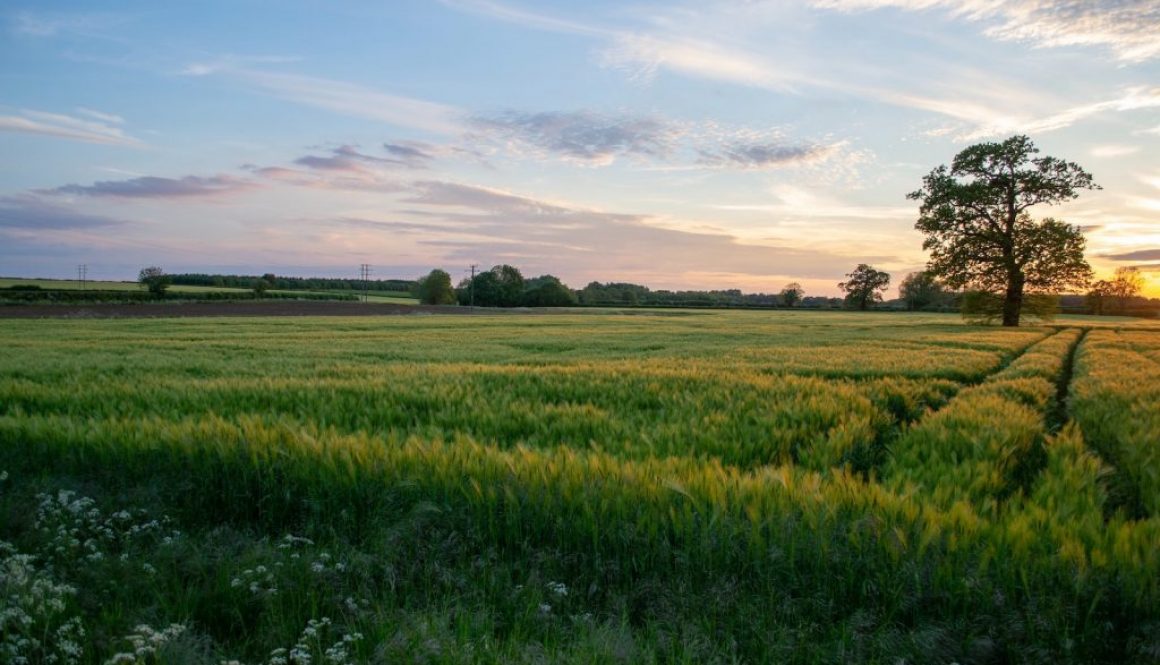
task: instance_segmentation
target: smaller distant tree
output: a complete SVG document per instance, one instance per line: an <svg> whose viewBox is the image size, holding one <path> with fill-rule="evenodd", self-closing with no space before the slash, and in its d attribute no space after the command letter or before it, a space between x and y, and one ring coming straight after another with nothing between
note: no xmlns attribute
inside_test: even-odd
<svg viewBox="0 0 1160 665"><path fill-rule="evenodd" d="M497 287L498 300L497 305L503 307L520 307L523 296L525 281L520 271L516 267L506 264L494 266L490 272L495 275L495 283Z"/></svg>
<svg viewBox="0 0 1160 665"><path fill-rule="evenodd" d="M1107 309L1110 300L1113 294L1113 282L1106 280L1098 280L1092 286L1085 297L1088 310L1091 314L1099 315L1103 315Z"/></svg>
<svg viewBox="0 0 1160 665"><path fill-rule="evenodd" d="M450 274L440 269L433 269L428 275L420 279L417 286L417 290L420 301L424 304L434 305L455 304L457 300L456 292L452 286Z"/></svg>
<svg viewBox="0 0 1160 665"><path fill-rule="evenodd" d="M142 269L139 273L138 280L141 287L146 289L151 293L159 297L163 296L172 281L171 276L167 275L161 267L155 266L150 266Z"/></svg>
<svg viewBox="0 0 1160 665"><path fill-rule="evenodd" d="M575 306L577 302L576 294L553 275L544 275L526 280L523 304L530 307L560 307Z"/></svg>
<svg viewBox="0 0 1160 665"><path fill-rule="evenodd" d="M919 271L907 275L900 284L900 296L909 311L917 311L934 308L943 303L947 296L945 288L935 275L927 271Z"/></svg>
<svg viewBox="0 0 1160 665"><path fill-rule="evenodd" d="M1121 267L1116 269L1113 279L1110 284L1110 294L1115 300L1117 313L1126 314L1130 301L1139 295L1143 286L1143 279L1137 267Z"/></svg>
<svg viewBox="0 0 1160 665"><path fill-rule="evenodd" d="M263 298L272 285L272 282L263 277L253 280L251 287L254 294L255 298Z"/></svg>
<svg viewBox="0 0 1160 665"><path fill-rule="evenodd" d="M846 275L848 279L838 284L838 288L846 292L845 303L847 307L860 310L866 310L870 308L876 303L882 301L882 292L888 287L890 282L890 274L880 271L866 264L860 264L851 272Z"/></svg>
<svg viewBox="0 0 1160 665"><path fill-rule="evenodd" d="M474 305L486 307L516 307L521 305L524 293L525 281L518 269L513 266L502 264L477 274L459 292L459 299L462 304L467 304L473 299Z"/></svg>
<svg viewBox="0 0 1160 665"><path fill-rule="evenodd" d="M785 307L792 308L796 305L800 304L805 296L804 288L799 283L795 282L791 282L784 287L780 294L780 298L782 303Z"/></svg>

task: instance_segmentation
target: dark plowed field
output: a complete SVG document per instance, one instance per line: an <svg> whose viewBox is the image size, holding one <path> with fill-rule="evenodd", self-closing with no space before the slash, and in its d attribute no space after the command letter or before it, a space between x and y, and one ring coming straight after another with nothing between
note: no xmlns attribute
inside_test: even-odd
<svg viewBox="0 0 1160 665"><path fill-rule="evenodd" d="M310 301L271 301L267 302L228 302L224 303L196 302L153 304L24 305L0 307L0 318L113 318L158 317L283 316L374 316L420 314L463 314L472 313L471 309L464 307L411 305L379 303Z"/></svg>

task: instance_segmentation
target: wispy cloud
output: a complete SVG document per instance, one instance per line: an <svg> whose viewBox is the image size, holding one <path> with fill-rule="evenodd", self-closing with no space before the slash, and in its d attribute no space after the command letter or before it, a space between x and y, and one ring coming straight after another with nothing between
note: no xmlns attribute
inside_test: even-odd
<svg viewBox="0 0 1160 665"><path fill-rule="evenodd" d="M407 184L389 176L371 170L359 168L343 169L326 168L320 169L315 168L306 170L279 166L262 167L247 165L245 168L262 179L275 184L322 190L341 191L357 191L387 193L409 190ZM317 159L327 160L331 158L321 157Z"/></svg>
<svg viewBox="0 0 1160 665"><path fill-rule="evenodd" d="M0 116L0 131L34 134L98 144L118 145L140 147L144 144L137 139L126 135L119 125L123 122L120 117L86 109L78 109L77 114L87 116L86 118L34 110L22 110L20 116Z"/></svg>
<svg viewBox="0 0 1160 665"><path fill-rule="evenodd" d="M1089 152L1093 157L1102 158L1112 158L1130 155L1140 151L1139 146L1132 146L1111 144L1109 145L1102 145L1093 147Z"/></svg>
<svg viewBox="0 0 1160 665"><path fill-rule="evenodd" d="M383 149L394 158L413 168L424 168L427 164L435 159L439 148L426 143L415 141L403 141L394 143L383 143Z"/></svg>
<svg viewBox="0 0 1160 665"><path fill-rule="evenodd" d="M604 114L584 111L572 112L545 112L531 113L509 112L498 116L474 118L472 122L477 132L506 141L510 152L517 153L529 148L538 153L559 156L572 161L594 165L608 165L620 156L665 157L673 151L679 132L668 123L654 118Z"/></svg>
<svg viewBox="0 0 1160 665"><path fill-rule="evenodd" d="M578 21L572 21L530 12L488 0L439 0L442 4L456 9L487 16L491 18L501 20L534 29L559 33L592 36L607 36L609 32L601 28Z"/></svg>
<svg viewBox="0 0 1160 665"><path fill-rule="evenodd" d="M275 55L249 55L225 54L206 60L189 64L180 70L180 75L197 77L239 70L258 65L281 64L298 62L302 59L297 56Z"/></svg>
<svg viewBox="0 0 1160 665"><path fill-rule="evenodd" d="M851 157L851 164L859 161L847 142L828 139L818 141L794 139L778 128L762 129L723 126L713 122L692 122L653 116L586 111L556 111L524 112L510 111L501 115L472 118L473 130L464 138L470 143L498 144L507 156L543 159L558 158L585 166L608 166L622 157L653 164L648 170L689 170L722 169L755 170L818 165L842 153Z"/></svg>
<svg viewBox="0 0 1160 665"><path fill-rule="evenodd" d="M794 144L782 142L752 142L748 143L734 143L718 151L702 151L701 163L714 166L734 167L744 169L763 169L819 163L832 157L844 146L844 142L829 144L818 144L808 143Z"/></svg>
<svg viewBox="0 0 1160 665"><path fill-rule="evenodd" d="M1126 0L1112 3L1077 0L1009 0L1000 2L993 0L813 0L814 7L844 11L863 11L884 8L898 8L910 11L944 10L953 16L972 21L990 23L984 34L1000 40L1028 41L1043 47L1076 46L1096 46L1109 48L1120 61L1141 62L1160 56L1160 6L1150 0Z"/></svg>
<svg viewBox="0 0 1160 665"><path fill-rule="evenodd" d="M1119 261L1160 261L1160 249L1149 249L1137 250L1121 253L1103 255L1107 258Z"/></svg>
<svg viewBox="0 0 1160 665"><path fill-rule="evenodd" d="M781 63L772 62L754 53L728 47L708 41L686 37L626 33L615 36L612 45L602 52L601 64L626 70L635 78L647 80L661 70L669 70L693 77L785 92L793 92L803 85L815 86L819 83L808 79L794 68Z"/></svg>
<svg viewBox="0 0 1160 665"><path fill-rule="evenodd" d="M29 231L90 229L120 225L124 221L108 217L75 211L69 208L50 203L33 196L9 196L0 198L0 229L25 230Z"/></svg>
<svg viewBox="0 0 1160 665"><path fill-rule="evenodd" d="M791 185L775 185L769 192L776 199L772 202L730 204L714 205L716 209L731 211L748 211L768 213L779 221L785 222L817 220L821 219L870 221L875 220L909 220L916 217L916 208L900 206L876 206L852 205L831 199L804 188Z"/></svg>
<svg viewBox="0 0 1160 665"><path fill-rule="evenodd" d="M362 153L354 145L342 145L332 150L329 156L308 155L296 159L293 163L317 170L342 171L352 173L369 173L368 167L378 165L407 166L408 162L398 159L378 157Z"/></svg>
<svg viewBox="0 0 1160 665"><path fill-rule="evenodd" d="M933 135L954 134L959 140L968 141L1014 133L1040 134L1064 129L1084 120L1109 112L1123 112L1160 107L1160 88L1134 86L1126 89L1117 97L1103 101L1074 106L1052 114L1035 116L1023 111L1007 111L985 104L977 103L957 96L933 97L920 94L902 93L886 90L867 90L870 94L890 103L929 111L962 121L959 126L942 128L929 133Z"/></svg>
<svg viewBox="0 0 1160 665"><path fill-rule="evenodd" d="M178 179L148 176L119 181L100 181L88 186L71 184L39 192L49 195L67 195L137 199L174 199L216 197L251 190L257 186L252 181L225 175L218 175L210 177L188 176Z"/></svg>
<svg viewBox="0 0 1160 665"><path fill-rule="evenodd" d="M463 128L463 113L458 109L448 105L391 94L352 83L323 78L248 69L226 71L251 85L285 100L325 109L347 116L363 118L398 126L441 134L459 134Z"/></svg>
<svg viewBox="0 0 1160 665"><path fill-rule="evenodd" d="M13 32L20 35L43 38L55 36L62 33L69 33L87 36L101 36L108 30L130 20L128 16L109 12L56 12L22 11L13 15L10 20L10 26Z"/></svg>

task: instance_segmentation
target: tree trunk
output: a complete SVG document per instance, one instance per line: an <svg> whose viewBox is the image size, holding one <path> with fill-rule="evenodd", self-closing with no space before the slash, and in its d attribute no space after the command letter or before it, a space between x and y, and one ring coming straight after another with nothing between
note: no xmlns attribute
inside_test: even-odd
<svg viewBox="0 0 1160 665"><path fill-rule="evenodd" d="M1003 304L1003 316L1002 325L1005 327L1019 327L1021 309L1023 302L1023 291L1025 280L1024 275L1020 272L1011 276L1008 282Z"/></svg>

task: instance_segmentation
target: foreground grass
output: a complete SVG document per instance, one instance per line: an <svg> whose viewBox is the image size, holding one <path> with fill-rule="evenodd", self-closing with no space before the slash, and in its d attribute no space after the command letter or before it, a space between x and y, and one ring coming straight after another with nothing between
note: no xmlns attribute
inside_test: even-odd
<svg viewBox="0 0 1160 665"><path fill-rule="evenodd" d="M0 534L8 603L29 617L32 628L4 635L41 636L31 662L68 661L71 644L83 650L72 662L271 662L311 654L315 662L628 662L1151 662L1156 656L1159 521L1118 508L1109 500L1106 465L1058 403L1073 347L1098 367L1100 350L1074 331L969 329L945 317L743 313L659 316L157 321L5 322L9 353L0 358Z"/></svg>

